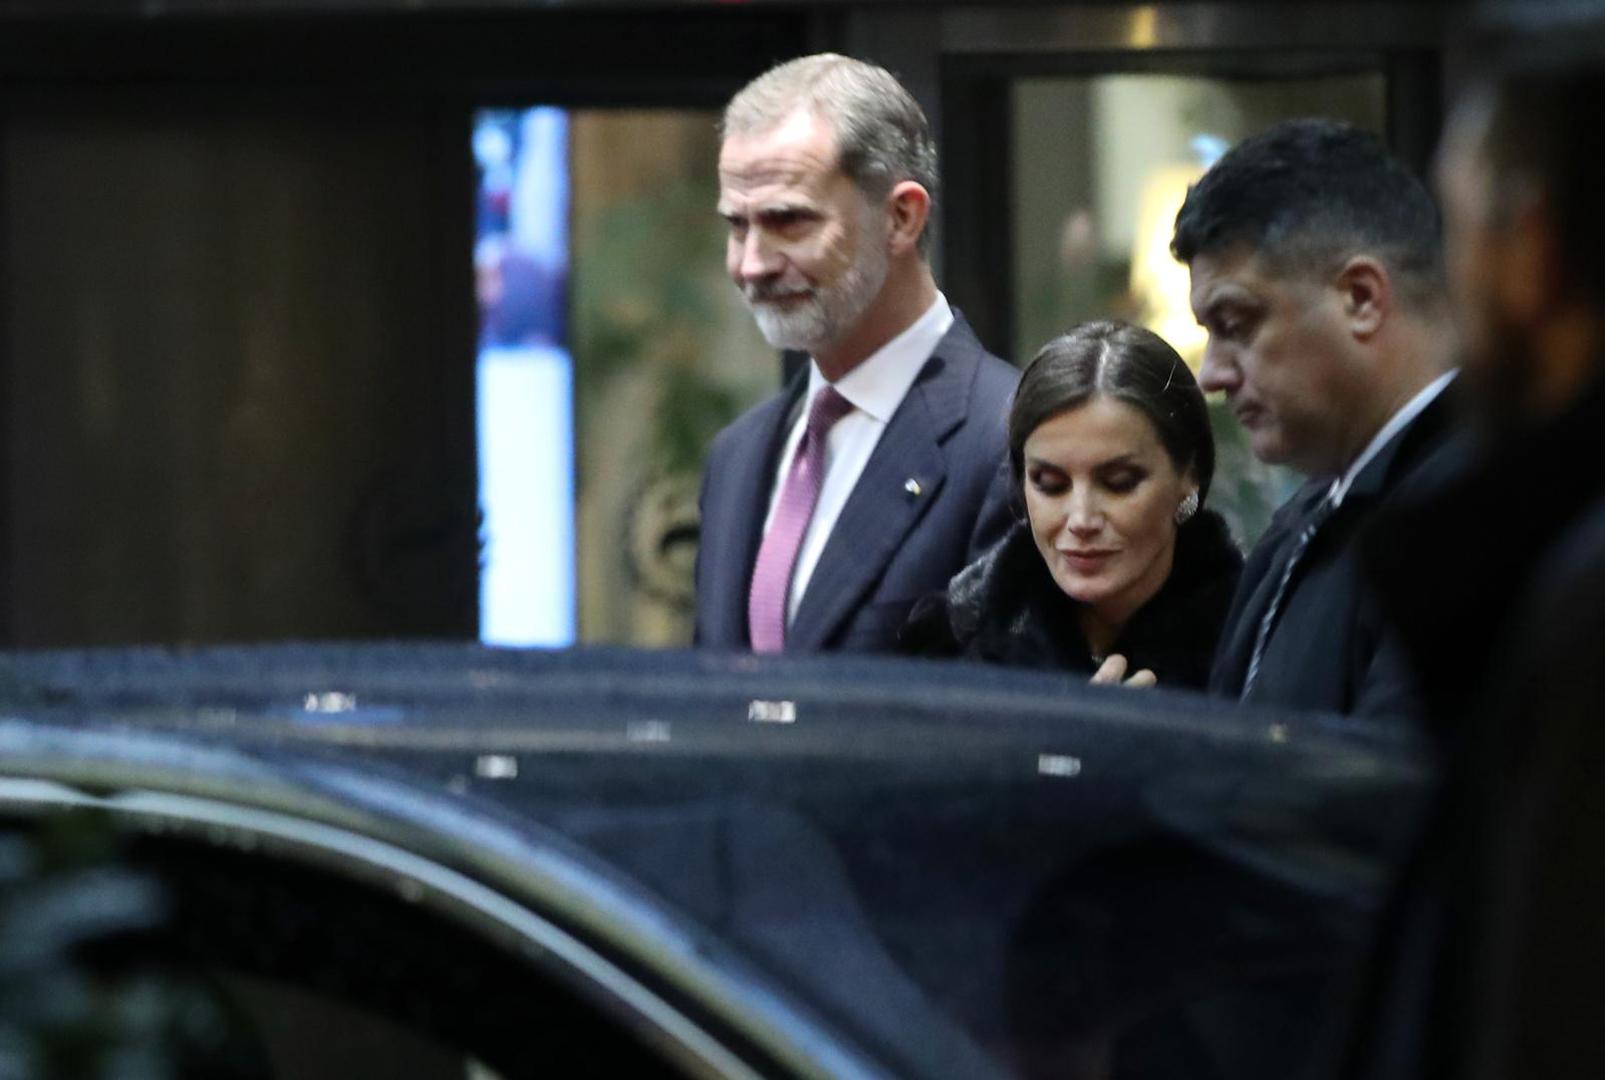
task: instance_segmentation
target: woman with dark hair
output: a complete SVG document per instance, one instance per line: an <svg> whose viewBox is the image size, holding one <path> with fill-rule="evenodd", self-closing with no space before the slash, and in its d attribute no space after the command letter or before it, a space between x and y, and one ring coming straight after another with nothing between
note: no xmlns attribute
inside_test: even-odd
<svg viewBox="0 0 1605 1080"><path fill-rule="evenodd" d="M1128 685L1205 686L1213 652L1243 561L1221 517L1203 507L1214 471L1214 445L1203 395L1186 364L1162 338L1143 328L1108 321L1083 324L1044 345L1021 377L1009 420L1009 456L1024 516L997 546L954 578L946 593L920 602L901 634L906 651L923 655L960 656L1011 665L1097 672L1099 682L1128 678Z"/></svg>

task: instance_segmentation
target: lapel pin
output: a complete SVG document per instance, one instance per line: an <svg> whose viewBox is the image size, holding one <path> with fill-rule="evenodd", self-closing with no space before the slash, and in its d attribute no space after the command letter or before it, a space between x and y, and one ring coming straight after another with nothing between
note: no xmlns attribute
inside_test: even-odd
<svg viewBox="0 0 1605 1080"><path fill-rule="evenodd" d="M904 489L910 496L917 497L922 493L922 488L919 482L913 478L908 478L904 485Z"/></svg>

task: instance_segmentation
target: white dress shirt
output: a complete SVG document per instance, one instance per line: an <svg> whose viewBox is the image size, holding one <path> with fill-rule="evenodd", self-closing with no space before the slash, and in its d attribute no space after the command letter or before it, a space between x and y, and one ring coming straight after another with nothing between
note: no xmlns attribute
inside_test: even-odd
<svg viewBox="0 0 1605 1080"><path fill-rule="evenodd" d="M1345 472L1333 482L1328 497L1334 507L1340 506L1355 478L1388 442L1413 420L1442 393L1458 372L1450 371L1433 380L1392 416Z"/></svg>
<svg viewBox="0 0 1605 1080"><path fill-rule="evenodd" d="M789 628L835 523L887 426L918 374L953 324L954 315L942 293L919 319L832 385L854 407L833 426L827 438L823 482L794 566L787 601L786 621ZM811 359L808 383L799 413L788 435L775 476L764 527L766 534L772 522L779 493L805 429L809 403L827 381Z"/></svg>

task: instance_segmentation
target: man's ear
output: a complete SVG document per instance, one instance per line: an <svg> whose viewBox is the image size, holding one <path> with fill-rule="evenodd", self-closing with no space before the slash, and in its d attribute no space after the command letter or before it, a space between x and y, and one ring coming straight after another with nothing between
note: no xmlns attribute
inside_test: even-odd
<svg viewBox="0 0 1605 1080"><path fill-rule="evenodd" d="M891 224L890 234L888 240L890 253L895 256L917 249L918 243L927 225L931 207L930 195L922 185L912 180L905 180L895 185L888 196Z"/></svg>
<svg viewBox="0 0 1605 1080"><path fill-rule="evenodd" d="M1362 340L1371 338L1381 328L1394 305L1394 292L1390 275L1381 262L1372 256L1358 255L1348 259L1338 273L1335 284L1340 296L1344 314L1354 335Z"/></svg>

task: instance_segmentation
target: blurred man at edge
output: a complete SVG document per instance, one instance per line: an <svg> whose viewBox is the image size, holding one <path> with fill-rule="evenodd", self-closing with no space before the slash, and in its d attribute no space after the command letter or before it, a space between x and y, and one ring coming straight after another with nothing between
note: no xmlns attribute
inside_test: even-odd
<svg viewBox="0 0 1605 1080"><path fill-rule="evenodd" d="M1598 151L1598 125L1605 112L1605 53L1572 28L1560 40L1505 44L1455 109L1439 155L1438 181L1445 211L1449 276L1465 344L1464 381L1480 422L1379 524L1366 544L1375 582L1415 668L1446 771L1438 806L1382 924L1377 958L1359 991L1360 1019L1342 1074L1370 1078L1589 1078L1605 1075L1605 680L1605 158Z"/></svg>

